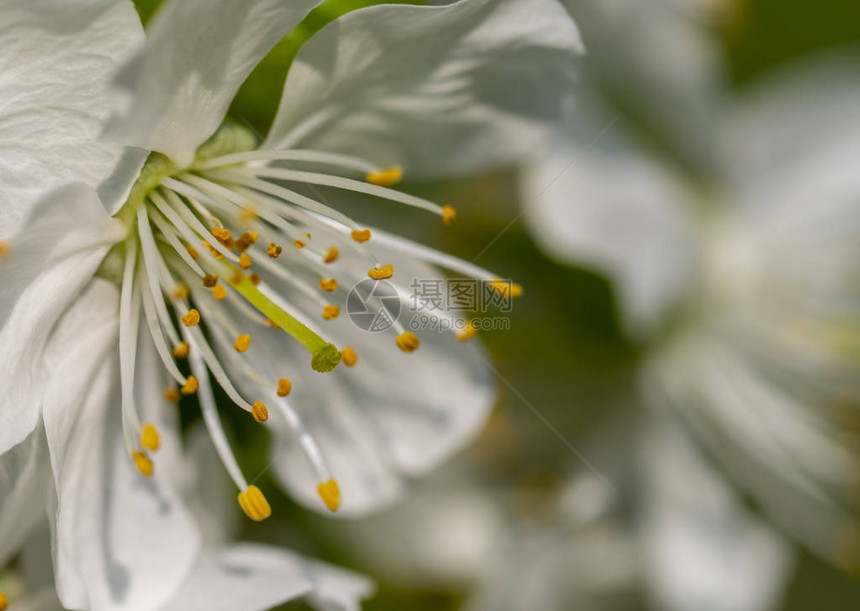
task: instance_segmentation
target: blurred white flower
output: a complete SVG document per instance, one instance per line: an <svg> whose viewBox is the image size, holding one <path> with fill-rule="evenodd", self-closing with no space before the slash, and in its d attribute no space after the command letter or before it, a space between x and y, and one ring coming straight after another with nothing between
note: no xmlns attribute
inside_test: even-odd
<svg viewBox="0 0 860 611"><path fill-rule="evenodd" d="M593 105L596 115L585 112L543 165L533 168L526 177L527 216L536 236L556 258L591 265L614 281L624 324L632 336L648 343L641 388L649 404L676 417L705 451L783 529L821 555L849 569L858 567L859 539L853 497L858 467L855 433L845 427L859 405L857 311L860 244L860 185L855 167L860 149L857 63L843 57L790 67L744 94L731 95L718 72L701 62L702 76L679 84L678 100L705 100L703 108L676 107L682 117L698 115L696 130L688 122L672 123L673 104L664 106L668 120L630 124L622 117L600 138L595 127L587 137L579 125L606 126L614 117L603 98ZM691 150L706 151L689 164Z"/></svg>
<svg viewBox="0 0 860 611"><path fill-rule="evenodd" d="M300 183L358 192L425 209L451 222L454 209L390 190L404 169L416 175L465 170L513 159L538 138L569 92L573 58L581 52L576 28L555 0L466 0L444 7L380 6L349 13L304 44L291 68L275 124L259 150L245 130L220 125L233 94L254 66L317 2L187 0L168 4L155 19L145 40L132 4L118 0L76 2L14 0L0 8L2 159L0 166L0 257L1 385L0 460L4 462L0 554L14 554L43 502L44 480L53 476L49 494L58 592L64 605L77 608L155 609L176 595L180 584L217 592L209 577L186 581L192 570L217 573L225 556L199 555L200 540L171 468L177 433L164 401L197 392L210 437L237 488L242 509L255 520L271 513L262 492L246 481L226 440L208 380L211 374L239 408L266 422L269 405L275 407L273 461L278 474L300 499L316 508L338 509L360 514L399 496L405 479L431 469L471 436L487 415L493 391L477 345L459 345L452 334L430 333L413 356L420 340L395 323L398 338L383 345L336 317L346 288L361 277L390 278L401 293L411 277L440 277L435 265L493 281L494 276L458 260L376 230L371 232L322 202L288 189L282 183ZM108 87L117 64L120 102L115 113ZM319 376L342 361L356 369ZM322 334L356 347L338 351ZM271 603L254 599L241 607L260 608ZM111 145L97 138L106 124ZM175 361L188 357L190 376ZM199 330L201 312L211 340Z"/></svg>

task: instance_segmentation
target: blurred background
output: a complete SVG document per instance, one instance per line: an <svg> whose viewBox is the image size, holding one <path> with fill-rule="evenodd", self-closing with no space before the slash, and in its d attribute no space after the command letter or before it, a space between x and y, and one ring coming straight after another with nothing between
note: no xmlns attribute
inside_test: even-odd
<svg viewBox="0 0 860 611"><path fill-rule="evenodd" d="M553 202L575 200L581 189L542 169L558 152L535 151L534 166L509 168L438 183L404 183L404 190L457 207L458 222L446 229L405 214L378 223L492 270L523 285L525 292L509 314L510 330L481 333L496 368L499 401L487 428L473 444L434 475L418 483L408 500L378 516L352 523L305 511L263 478L275 514L263 523L236 521L239 537L281 544L371 575L379 587L367 610L648 609L783 610L860 608L856 515L858 470L828 472L826 460L806 479L772 462L756 474L755 432L739 432L717 417L684 420L682 396L698 396L701 413L722 409L727 399L704 400L695 368L677 370L677 362L701 358L673 354L678 337L696 336L707 354L710 329L701 332L690 298L677 299L657 323L641 324L624 313L639 293L619 294L624 264L607 257L578 256L590 236L557 236L545 234ZM572 109L572 124L557 128L568 165L604 173L607 191L614 194L631 175L598 161L623 153L689 187L679 199L708 200L732 179L711 159L720 148L710 131L722 132L722 120L697 115L719 114L769 78L827 53L860 51L860 6L853 0L589 0L567 0L589 50L583 69L583 109ZM822 393L842 401L825 420L778 435L803 470L833 443L839 447L839 463L853 465L858 447L856 305L842 327L828 326L828 338L843 338L854 354L836 367L795 363L811 380L798 380L788 363L739 359L738 368L767 380L770 393L792 396L788 419L805 405L818 410ZM377 2L363 0L327 0L276 47L245 83L229 115L264 135L274 114L290 60L301 42L340 13ZM241 462L252 473L266 464L266 432L239 418L231 423ZM792 291L850 294L843 283L860 280L856 271L839 268L845 273L823 288L792 276ZM648 171L630 190L648 195L654 181ZM138 11L146 22L160 2L137 0ZM621 230L621 238L594 236L596 252L629 234ZM840 225L860 217L860 188L853 215L843 207ZM727 319L747 306L746 292L728 307ZM677 400L676 409L655 409L653 396ZM192 404L182 406L187 430L198 416ZM832 256L850 259L853 234ZM695 264L700 258L679 249L672 260ZM765 401L737 399L740 409L757 410ZM581 191L599 203L601 188L586 184ZM671 390L668 371L692 390ZM860 156L845 160L851 174L860 173ZM697 297L720 300L711 283ZM694 232L694 250L710 239ZM814 214L797 224L816 228ZM679 203L699 211L700 202ZM714 442L708 424L722 436ZM788 350L775 340L772 351ZM712 485L699 491L704 476Z"/></svg>

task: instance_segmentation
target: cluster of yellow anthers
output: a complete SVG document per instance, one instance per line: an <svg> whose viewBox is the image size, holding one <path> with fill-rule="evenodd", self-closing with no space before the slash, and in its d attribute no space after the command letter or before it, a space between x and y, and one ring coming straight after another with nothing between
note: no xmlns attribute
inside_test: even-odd
<svg viewBox="0 0 860 611"><path fill-rule="evenodd" d="M327 174L245 165L248 161L274 159L327 163L357 170L369 165L362 160L312 151L262 151L231 147L236 134L228 129L213 138L213 147L188 169L178 169L162 156L151 155L118 218L133 231L105 257L105 274L116 268L106 264L114 252L121 259L119 353L125 443L136 467L144 477L155 473L152 457L162 443L153 423L139 423L134 402L134 345L141 308L159 357L176 384L165 390L165 399L175 403L183 396L198 394L205 424L223 464L239 489L238 502L250 519L263 520L272 512L261 490L244 479L220 423L209 382L212 376L232 400L261 424L269 419L269 408L261 401L246 401L234 386L199 327L203 316L214 335L230 337L236 354L251 349L252 335L233 330L233 321L213 305L229 298L239 315L284 331L309 351L313 370L331 372L341 361L352 368L359 358L352 346L338 349L285 310L279 296L254 269L301 289L322 305L322 318L329 321L340 316L339 306L329 303L309 285L273 262L284 254L281 239L292 240L300 266L320 272L319 290L329 294L338 290L338 281L319 266L333 264L341 257L337 246L317 249L305 227L315 226L330 232L332 222L359 245L371 241L371 232L338 212L273 181L295 181L345 189L397 201L435 213L448 225L456 216L456 210L389 189L403 176L401 168L367 169L364 182ZM461 260L424 248L427 261L489 282L490 288L503 297L517 298L523 290ZM302 439L317 475L318 495L332 512L341 504L340 492L312 438ZM286 376L270 386L246 363L249 378L263 387L271 386L278 412L303 435L310 435L285 398L291 393L292 383ZM420 340L414 333L395 327L397 348L409 354L419 348ZM370 279L383 280L394 277L394 265L377 263L366 272ZM476 329L469 323L456 334L461 342L475 336ZM224 215L237 221L237 236L217 218ZM183 374L175 361L188 359L191 374ZM0 242L0 258L10 255L9 243ZM273 238L264 249L256 245L261 235ZM178 329L165 304L170 305L181 323ZM6 603L0 594L0 611Z"/></svg>
<svg viewBox="0 0 860 611"><path fill-rule="evenodd" d="M6 611L8 607L8 601L6 596L1 591L0 594L0 611Z"/></svg>

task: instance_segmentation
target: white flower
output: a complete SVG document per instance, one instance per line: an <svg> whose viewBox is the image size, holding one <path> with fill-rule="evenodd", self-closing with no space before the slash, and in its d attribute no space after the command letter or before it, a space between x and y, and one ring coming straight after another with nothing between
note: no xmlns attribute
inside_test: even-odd
<svg viewBox="0 0 860 611"><path fill-rule="evenodd" d="M0 358L0 461L18 466L3 486L0 553L11 555L42 500L46 438L53 482L49 492L58 592L64 605L76 608L156 609L177 595L179 585L213 587L208 579L187 581L191 571L223 562L198 553L200 541L171 466L177 435L165 398L197 392L207 429L251 519L264 519L271 511L261 491L246 480L227 443L208 381L211 374L240 409L269 423L276 438L271 457L278 475L303 502L322 508L358 514L398 498L406 478L426 472L459 447L482 424L494 393L477 344L459 344L453 334L430 333L420 339L397 322L391 337L368 335L335 316L346 290L359 278L391 276L402 295L411 278L440 278L436 265L492 282L491 273L374 229L373 234L325 203L315 190L309 196L289 189L291 182L357 192L424 209L450 222L454 210L389 189L404 169L416 175L463 170L510 160L539 138L546 120L557 112L580 47L576 28L554 0L467 0L443 7L379 6L346 15L317 34L300 52L291 69L275 124L260 149L245 130L219 125L235 91L259 59L317 3L313 1L173 2L157 16L145 41L131 3L109 0L68 3L17 0L0 8L2 158L0 340L5 347ZM120 62L121 104L111 115L110 76ZM345 366L327 375L342 355L325 337L333 337L343 348ZM112 145L97 139L106 122ZM514 293L512 284L490 284L502 293ZM187 356L190 372L176 364Z"/></svg>
<svg viewBox="0 0 860 611"><path fill-rule="evenodd" d="M603 272L615 283L623 321L633 337L650 342L641 382L648 403L677 417L743 490L783 528L816 552L846 567L856 566L858 533L850 499L859 458L845 435L844 420L857 404L857 290L860 225L860 187L855 169L859 142L856 65L845 60L793 68L760 84L752 93L732 99L723 86L721 106L699 112L700 129L672 134L683 146L653 147L663 124L645 138L622 118L597 142L574 136L559 144L552 159L526 177L532 195L557 178L527 212L535 235L558 258L585 262ZM678 99L717 99L684 89L721 83L716 73L681 84ZM685 150L710 150L711 159L691 171ZM602 106L603 126L614 115ZM658 136L661 145L673 140Z"/></svg>

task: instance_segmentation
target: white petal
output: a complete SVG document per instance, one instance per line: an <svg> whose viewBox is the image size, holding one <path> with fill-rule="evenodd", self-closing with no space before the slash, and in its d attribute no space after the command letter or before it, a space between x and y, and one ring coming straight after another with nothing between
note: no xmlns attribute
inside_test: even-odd
<svg viewBox="0 0 860 611"><path fill-rule="evenodd" d="M674 610L700 609L708 611L764 611L774 607L790 574L793 562L789 546L764 523L747 512L731 490L678 432L666 428L655 431L648 447L648 504L643 530L647 556L646 569L651 575L649 582L660 608Z"/></svg>
<svg viewBox="0 0 860 611"><path fill-rule="evenodd" d="M149 29L145 45L138 55L122 69L118 77L119 99L107 128L107 135L113 142L161 151L181 166L189 164L197 147L213 133L221 122L236 91L253 68L284 35L304 18L321 0L183 0L171 2L157 14Z"/></svg>
<svg viewBox="0 0 860 611"><path fill-rule="evenodd" d="M43 431L37 428L25 440L0 457L0 566L4 566L38 523L47 517L43 510L46 498L45 491L50 475L49 465Z"/></svg>
<svg viewBox="0 0 860 611"><path fill-rule="evenodd" d="M0 108L0 130L3 140L0 152L0 238L14 233L30 208L44 192L71 181L82 181L99 191L108 207L123 199L143 160L143 152L125 151L120 147L97 141L110 110L108 95L110 77L115 69L143 39L142 26L131 2L112 0L82 0L73 4L60 0L8 0L0 10L0 87L5 95Z"/></svg>
<svg viewBox="0 0 860 611"><path fill-rule="evenodd" d="M560 144L541 162L529 168L524 177L524 212L535 239L557 260L589 267L606 274L614 284L624 323L630 333L640 339L656 328L670 308L681 295L694 263L694 244L691 224L685 213L687 193L669 169L637 149L621 134L608 132L599 140L599 130L611 124L597 120L592 145L569 142Z"/></svg>
<svg viewBox="0 0 860 611"><path fill-rule="evenodd" d="M463 0L447 6L424 7L387 4L351 12L322 30L301 48L290 70L276 119L264 147L299 146L365 156L382 165L400 164L411 174L465 172L513 160L537 145L546 122L558 118L572 93L576 58L582 51L578 30L557 0Z"/></svg>
<svg viewBox="0 0 860 611"><path fill-rule="evenodd" d="M114 351L116 346L118 297L115 285L95 279L59 324L55 334L58 341L47 350L46 359L51 372L46 388L44 417L56 485L51 488L56 580L59 595L66 607L94 609L151 609L166 600L182 581L198 552L198 535L191 520L170 487L170 465L162 464L160 453L155 456L156 472L152 479L143 479L125 450L121 431ZM141 405L142 417L151 420L157 416L151 403ZM164 434L166 458L170 456L171 435ZM140 353L139 361L153 360L153 354ZM141 378L146 381L147 373L141 369ZM150 398L161 395L150 391Z"/></svg>
<svg viewBox="0 0 860 611"><path fill-rule="evenodd" d="M860 110L857 100L860 95L860 78L858 74L858 55L843 52L826 54L806 61L791 64L759 82L737 101L732 113L727 113L720 132L725 136L722 151L730 174L738 184L749 191L749 196L788 196L801 185L820 179L820 172L830 175L823 182L832 181L834 171L842 171L843 181L849 176L857 177L851 162L856 161L860 144Z"/></svg>
<svg viewBox="0 0 860 611"><path fill-rule="evenodd" d="M0 353L0 385L4 390L0 415L0 455L21 441L32 431L37 422L44 383L41 355L53 325L86 282L92 277L107 250L110 239L116 236L116 228L108 217L94 191L86 186L77 184L61 188L45 197L33 210L33 215L20 235L11 245L12 251L0 263L0 283L4 287L0 299L0 342L5 347Z"/></svg>
<svg viewBox="0 0 860 611"><path fill-rule="evenodd" d="M224 469L220 468L220 461L206 429L201 422L190 429L186 435L184 460L180 470L183 476L183 487L186 503L193 514L206 544L211 545L221 544L232 538L238 532L240 507L236 501L235 487Z"/></svg>
<svg viewBox="0 0 860 611"><path fill-rule="evenodd" d="M307 597L307 602L313 607L321 611L359 611L361 607L361 601L371 596L375 590L375 584L368 578L348 570L310 559L300 557L305 566L305 575L313 583L313 590Z"/></svg>
<svg viewBox="0 0 860 611"><path fill-rule="evenodd" d="M238 609L249 611L268 609L311 592L312 582L305 574L305 570L295 555L268 546L249 544L226 547L217 547L206 549L201 553L193 570L174 597L160 609L164 611L232 611Z"/></svg>

